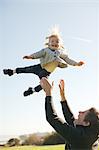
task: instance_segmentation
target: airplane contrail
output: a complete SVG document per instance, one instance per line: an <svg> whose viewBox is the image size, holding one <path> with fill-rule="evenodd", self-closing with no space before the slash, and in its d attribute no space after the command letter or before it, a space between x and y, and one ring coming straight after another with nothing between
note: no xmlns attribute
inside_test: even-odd
<svg viewBox="0 0 99 150"><path fill-rule="evenodd" d="M79 37L67 37L67 38L75 40L84 41L82 42L92 43L92 40L87 39Z"/></svg>

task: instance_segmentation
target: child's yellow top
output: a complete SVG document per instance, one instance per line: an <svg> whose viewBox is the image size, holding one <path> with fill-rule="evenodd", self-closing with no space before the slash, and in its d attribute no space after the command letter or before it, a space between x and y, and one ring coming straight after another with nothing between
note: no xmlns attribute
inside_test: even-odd
<svg viewBox="0 0 99 150"><path fill-rule="evenodd" d="M48 63L44 66L42 67L49 72L53 72L58 66L58 62L56 61L51 62Z"/></svg>

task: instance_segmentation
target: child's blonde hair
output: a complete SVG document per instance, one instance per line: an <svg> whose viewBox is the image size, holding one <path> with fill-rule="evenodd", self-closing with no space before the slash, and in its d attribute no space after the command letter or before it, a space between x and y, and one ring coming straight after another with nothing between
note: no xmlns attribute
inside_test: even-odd
<svg viewBox="0 0 99 150"><path fill-rule="evenodd" d="M52 31L50 35L46 37L46 39L45 46L48 47L49 43L49 39L53 37L56 37L59 41L59 49L64 49L63 42L63 41L59 33L59 29L55 26L56 27L52 28Z"/></svg>

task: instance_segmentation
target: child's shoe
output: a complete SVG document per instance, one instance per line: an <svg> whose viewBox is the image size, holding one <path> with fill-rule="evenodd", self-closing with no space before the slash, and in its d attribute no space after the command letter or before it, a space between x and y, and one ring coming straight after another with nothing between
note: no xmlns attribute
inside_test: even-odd
<svg viewBox="0 0 99 150"><path fill-rule="evenodd" d="M30 86L29 89L22 94L25 96L27 96L33 94L33 90Z"/></svg>
<svg viewBox="0 0 99 150"><path fill-rule="evenodd" d="M12 76L13 74L13 70L9 69L4 69L3 72L6 76L7 75Z"/></svg>

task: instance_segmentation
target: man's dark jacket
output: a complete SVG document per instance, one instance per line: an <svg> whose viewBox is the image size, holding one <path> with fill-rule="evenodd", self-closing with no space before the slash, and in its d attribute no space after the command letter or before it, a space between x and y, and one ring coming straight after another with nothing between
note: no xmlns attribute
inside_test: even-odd
<svg viewBox="0 0 99 150"><path fill-rule="evenodd" d="M67 102L66 101L62 102L61 101L62 109L66 122L62 121L57 115L55 111L53 106L52 97L50 96L46 96L45 101L45 106L46 118L47 120L50 124L56 131L57 132L65 139L66 143L68 143L66 147L69 150L92 150L92 146L95 141L97 140L98 136L96 131L96 127L88 126L78 125L74 126L74 117L68 106Z"/></svg>

